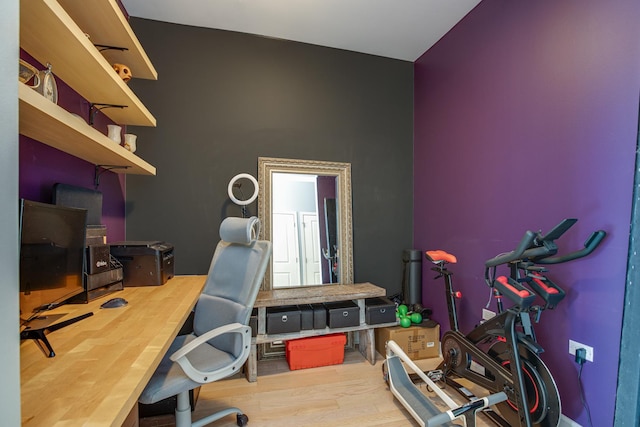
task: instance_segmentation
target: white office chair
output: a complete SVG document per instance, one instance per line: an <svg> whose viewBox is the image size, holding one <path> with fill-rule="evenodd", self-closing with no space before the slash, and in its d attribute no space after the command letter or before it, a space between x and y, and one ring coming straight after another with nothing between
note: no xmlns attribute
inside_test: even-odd
<svg viewBox="0 0 640 427"><path fill-rule="evenodd" d="M238 426L247 425L248 419L239 408L229 408L192 423L189 391L201 385L219 380L239 372L249 355L251 344L251 330L248 323L271 253L271 242L257 240L261 223L256 217L246 218L226 218L220 226L221 241L216 248L203 291L195 307L194 332L188 335L177 336L138 400L142 403L151 404L177 394L176 427L203 426L230 414L236 413Z"/></svg>

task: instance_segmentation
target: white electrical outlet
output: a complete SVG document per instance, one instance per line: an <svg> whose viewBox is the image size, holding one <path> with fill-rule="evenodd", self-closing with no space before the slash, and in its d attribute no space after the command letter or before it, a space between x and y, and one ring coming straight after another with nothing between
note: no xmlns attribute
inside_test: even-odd
<svg viewBox="0 0 640 427"><path fill-rule="evenodd" d="M496 316L496 313L490 310L483 308L482 311L482 317L483 321L486 321Z"/></svg>
<svg viewBox="0 0 640 427"><path fill-rule="evenodd" d="M588 346L584 344L571 340L569 340L569 352L570 354L575 356L576 350L580 348L584 348L586 351L586 355L585 359L590 362L593 362L594 355L594 351L593 347Z"/></svg>

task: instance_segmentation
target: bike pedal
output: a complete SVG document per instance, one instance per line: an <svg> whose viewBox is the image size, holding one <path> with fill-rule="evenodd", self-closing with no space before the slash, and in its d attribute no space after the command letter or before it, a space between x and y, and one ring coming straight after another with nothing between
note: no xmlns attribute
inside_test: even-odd
<svg viewBox="0 0 640 427"><path fill-rule="evenodd" d="M442 381L443 379L443 371L441 370L431 370L433 371L428 371L427 374L428 378L435 382Z"/></svg>

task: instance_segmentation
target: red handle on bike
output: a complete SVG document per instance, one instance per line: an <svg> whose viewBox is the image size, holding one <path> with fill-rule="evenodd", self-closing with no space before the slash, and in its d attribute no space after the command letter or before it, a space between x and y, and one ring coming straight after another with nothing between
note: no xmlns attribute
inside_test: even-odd
<svg viewBox="0 0 640 427"><path fill-rule="evenodd" d="M524 309L530 307L536 297L536 294L529 290L519 283L512 279L505 276L499 276L493 283L495 288L501 293L509 298L517 305Z"/></svg>

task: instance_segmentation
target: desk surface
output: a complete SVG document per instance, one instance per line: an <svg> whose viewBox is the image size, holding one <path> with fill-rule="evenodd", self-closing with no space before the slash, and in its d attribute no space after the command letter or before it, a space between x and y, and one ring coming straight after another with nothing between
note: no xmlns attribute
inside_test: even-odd
<svg viewBox="0 0 640 427"><path fill-rule="evenodd" d="M47 335L57 356L48 359L33 341L27 340L20 343L22 426L50 426L66 425L120 426L136 403L138 398L169 346L193 308L204 284L205 276L179 276L158 287L131 287L85 304L63 305L50 313L68 313L62 320L90 312L95 315ZM129 304L123 308L101 309L100 304L113 297L123 297Z"/></svg>

